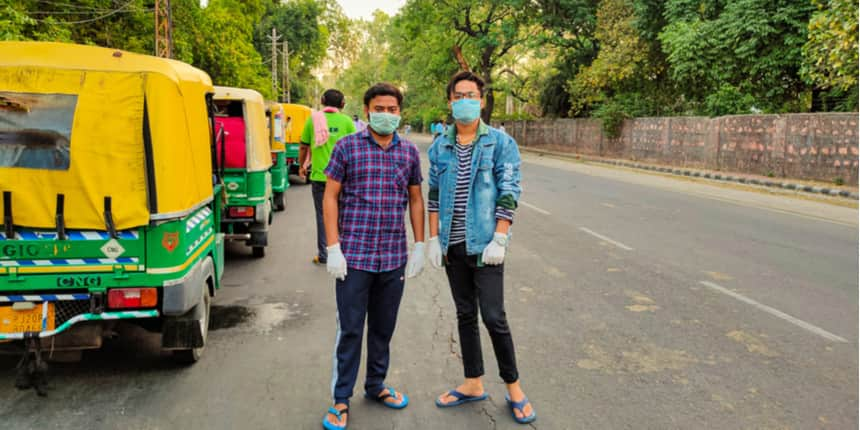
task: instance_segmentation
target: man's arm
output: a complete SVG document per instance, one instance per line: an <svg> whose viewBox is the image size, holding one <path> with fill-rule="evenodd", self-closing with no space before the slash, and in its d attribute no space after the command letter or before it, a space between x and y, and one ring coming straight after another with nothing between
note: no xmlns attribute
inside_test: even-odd
<svg viewBox="0 0 860 430"><path fill-rule="evenodd" d="M428 175L428 211L429 233L429 237L433 238L438 235L439 225L439 174L437 166L437 147L435 141L428 150L428 157L430 164Z"/></svg>
<svg viewBox="0 0 860 430"><path fill-rule="evenodd" d="M310 155L310 149L309 145L302 144L299 145L299 156L298 160L299 166L299 176L307 176L307 171L305 167L306 165L306 161Z"/></svg>
<svg viewBox="0 0 860 430"><path fill-rule="evenodd" d="M323 200L323 216L326 236L327 246L331 246L335 244L339 243L338 218L339 214L339 206L338 199L342 188L342 184L334 179L328 178L326 184Z"/></svg>
<svg viewBox="0 0 860 430"><path fill-rule="evenodd" d="M424 202L420 185L410 185L408 188L409 196L410 218L414 236L415 243L424 242L424 225L425 221L424 214Z"/></svg>
<svg viewBox="0 0 860 430"><path fill-rule="evenodd" d="M314 129L312 117L309 117L306 121L304 125L300 139L298 164L299 166L299 172L300 176L307 176L307 171L305 167L310 157L310 147L314 142Z"/></svg>
<svg viewBox="0 0 860 430"><path fill-rule="evenodd" d="M496 201L496 216L497 222L496 229L497 233L507 234L512 223L522 189L520 185L521 175L520 169L521 159L517 145L513 138L508 137L495 154L495 160L494 174L499 197Z"/></svg>

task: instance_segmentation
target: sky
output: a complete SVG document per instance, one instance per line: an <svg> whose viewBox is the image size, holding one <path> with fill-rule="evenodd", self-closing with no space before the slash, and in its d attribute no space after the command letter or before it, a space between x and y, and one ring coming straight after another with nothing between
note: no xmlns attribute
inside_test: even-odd
<svg viewBox="0 0 860 430"><path fill-rule="evenodd" d="M371 1L365 0L337 0L343 9L345 14L350 18L362 18L370 20L375 9L380 9L389 15L393 15L407 2L404 0L375 0Z"/></svg>

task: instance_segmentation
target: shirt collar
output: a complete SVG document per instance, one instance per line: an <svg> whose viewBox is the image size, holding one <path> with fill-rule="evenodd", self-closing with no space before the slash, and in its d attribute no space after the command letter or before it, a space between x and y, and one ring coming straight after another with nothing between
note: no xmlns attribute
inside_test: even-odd
<svg viewBox="0 0 860 430"><path fill-rule="evenodd" d="M360 137L367 140L370 143L377 147L382 148L379 144L374 138L370 131L369 127L360 132ZM399 135L395 130L392 142L390 144L387 149L389 149L399 144L400 142Z"/></svg>
<svg viewBox="0 0 860 430"><path fill-rule="evenodd" d="M446 145L453 146L456 141L456 135L457 133L456 124L452 124L449 128L448 133L448 141ZM476 141L482 136L489 134L489 127L484 123L482 119L479 119L479 123L477 133L475 140Z"/></svg>

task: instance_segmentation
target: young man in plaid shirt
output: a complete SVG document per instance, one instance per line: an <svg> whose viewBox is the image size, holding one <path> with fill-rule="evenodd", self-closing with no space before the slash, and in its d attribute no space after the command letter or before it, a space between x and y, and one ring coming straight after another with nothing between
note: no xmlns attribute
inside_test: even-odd
<svg viewBox="0 0 860 430"><path fill-rule="evenodd" d="M391 84L381 83L373 86L364 94L364 108L369 120L368 129L342 138L335 147L325 172L327 180L323 202L324 219L328 248L327 270L336 280L336 293L338 324L332 383L334 403L322 420L325 429L346 429L349 402L358 373L365 319L368 326L365 396L391 408L400 409L408 405L408 397L384 384L389 362L389 343L393 334L406 277L418 276L424 266L424 203L422 195L419 151L413 143L399 137L396 131L400 121L402 93ZM415 243L411 257L407 255L407 242L404 216L408 205Z"/></svg>

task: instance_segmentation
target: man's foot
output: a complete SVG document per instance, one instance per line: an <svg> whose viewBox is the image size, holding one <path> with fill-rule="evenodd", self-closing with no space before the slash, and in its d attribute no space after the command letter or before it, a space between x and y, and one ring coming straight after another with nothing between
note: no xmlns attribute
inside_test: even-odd
<svg viewBox="0 0 860 430"><path fill-rule="evenodd" d="M464 395L471 397L481 397L484 393L484 389L482 383L479 378L472 379L468 379L454 390ZM451 404L459 400L458 398L450 394L450 392L446 392L437 398L437 405L444 406Z"/></svg>
<svg viewBox="0 0 860 430"><path fill-rule="evenodd" d="M397 409L401 409L408 405L408 397L402 393L399 392L390 387L386 387L373 399L380 402L391 408Z"/></svg>
<svg viewBox="0 0 860 430"><path fill-rule="evenodd" d="M326 414L325 420L330 424L336 428L346 428L347 424L348 414L348 407L344 404L340 403L335 405L331 408L338 412L339 412L339 416L330 409Z"/></svg>
<svg viewBox="0 0 860 430"><path fill-rule="evenodd" d="M509 390L508 399L513 403L520 403L527 399L526 395L521 388L518 382L513 384L508 385L508 392ZM517 421L525 420L532 416L534 412L533 408L530 402L526 402L521 408L513 408L512 411Z"/></svg>

